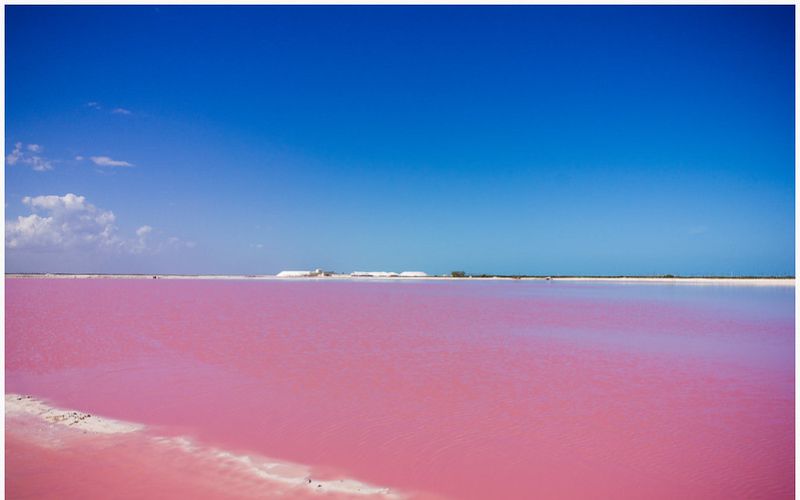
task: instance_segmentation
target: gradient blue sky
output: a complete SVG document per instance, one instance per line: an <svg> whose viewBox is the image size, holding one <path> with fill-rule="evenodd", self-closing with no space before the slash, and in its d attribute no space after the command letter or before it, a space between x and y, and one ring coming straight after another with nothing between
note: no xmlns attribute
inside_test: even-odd
<svg viewBox="0 0 800 500"><path fill-rule="evenodd" d="M6 11L6 270L12 272L270 273L285 269L464 271L513 274L794 274L794 7L635 7L631 6L401 7L81 7L7 6ZM85 198L66 200L68 192Z"/></svg>

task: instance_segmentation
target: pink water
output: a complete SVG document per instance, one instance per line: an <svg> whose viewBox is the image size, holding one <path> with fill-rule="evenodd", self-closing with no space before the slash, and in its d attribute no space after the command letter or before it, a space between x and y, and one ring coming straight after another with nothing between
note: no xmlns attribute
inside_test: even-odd
<svg viewBox="0 0 800 500"><path fill-rule="evenodd" d="M31 394L59 406L148 425L163 435L184 435L208 446L307 464L323 475L348 477L420 496L467 498L791 498L794 490L794 288L788 287L523 282L416 282L7 279L6 284L6 392ZM41 450L10 435L6 447L8 492L11 496L108 497L109 491L125 491L128 496L236 496L218 473L214 490L196 482L215 466L184 456L148 455L150 480L138 480L142 468L131 467L136 445L102 448L102 465L91 460L93 452Z"/></svg>

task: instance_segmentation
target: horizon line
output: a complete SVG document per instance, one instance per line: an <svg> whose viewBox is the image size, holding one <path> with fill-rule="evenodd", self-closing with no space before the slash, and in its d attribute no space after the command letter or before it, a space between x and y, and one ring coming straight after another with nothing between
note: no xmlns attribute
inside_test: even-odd
<svg viewBox="0 0 800 500"><path fill-rule="evenodd" d="M537 278L543 279L552 278L589 278L602 279L609 278L674 279L795 279L796 275L712 275L692 274L684 275L662 274L524 274L509 274L469 273L459 276L455 276L450 273L443 274L432 274L425 276L431 278L452 278L456 279L469 278ZM170 276L193 277L209 276L224 277L277 277L277 274L261 273L114 273L92 272L5 272L5 276L122 276ZM340 273L332 272L327 276L311 276L303 278L336 277L352 277L350 273ZM408 277L396 276L408 280L424 278L424 277ZM359 276L359 278L371 278L368 276Z"/></svg>

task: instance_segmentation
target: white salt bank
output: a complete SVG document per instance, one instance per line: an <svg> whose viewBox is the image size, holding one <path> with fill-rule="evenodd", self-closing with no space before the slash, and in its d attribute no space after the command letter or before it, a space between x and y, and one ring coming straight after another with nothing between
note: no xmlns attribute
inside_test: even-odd
<svg viewBox="0 0 800 500"><path fill-rule="evenodd" d="M287 271L282 271L276 275L277 277L284 278L307 277L315 276L313 275L315 274L311 271L285 270Z"/></svg>

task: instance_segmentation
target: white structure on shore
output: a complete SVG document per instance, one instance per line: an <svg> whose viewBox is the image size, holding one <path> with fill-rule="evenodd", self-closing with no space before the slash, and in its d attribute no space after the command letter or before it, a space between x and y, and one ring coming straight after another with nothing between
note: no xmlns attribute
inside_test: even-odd
<svg viewBox="0 0 800 500"><path fill-rule="evenodd" d="M373 271L371 272L360 271L356 271L350 274L351 277L362 277L383 278L406 277L426 277L427 273L414 271L415 272L403 272L401 273L380 271L382 272Z"/></svg>
<svg viewBox="0 0 800 500"><path fill-rule="evenodd" d="M350 274L350 277L359 278L420 278L429 276L426 273L418 271L407 271L402 273L381 271L355 271ZM282 271L275 276L279 278L293 278L316 277L332 276L337 277L341 277L346 276L324 271L319 268L313 271L301 270L288 270Z"/></svg>
<svg viewBox="0 0 800 500"><path fill-rule="evenodd" d="M314 276L314 273L311 271L285 270L287 271L282 271L276 275L277 277L284 278L305 277L309 277Z"/></svg>

